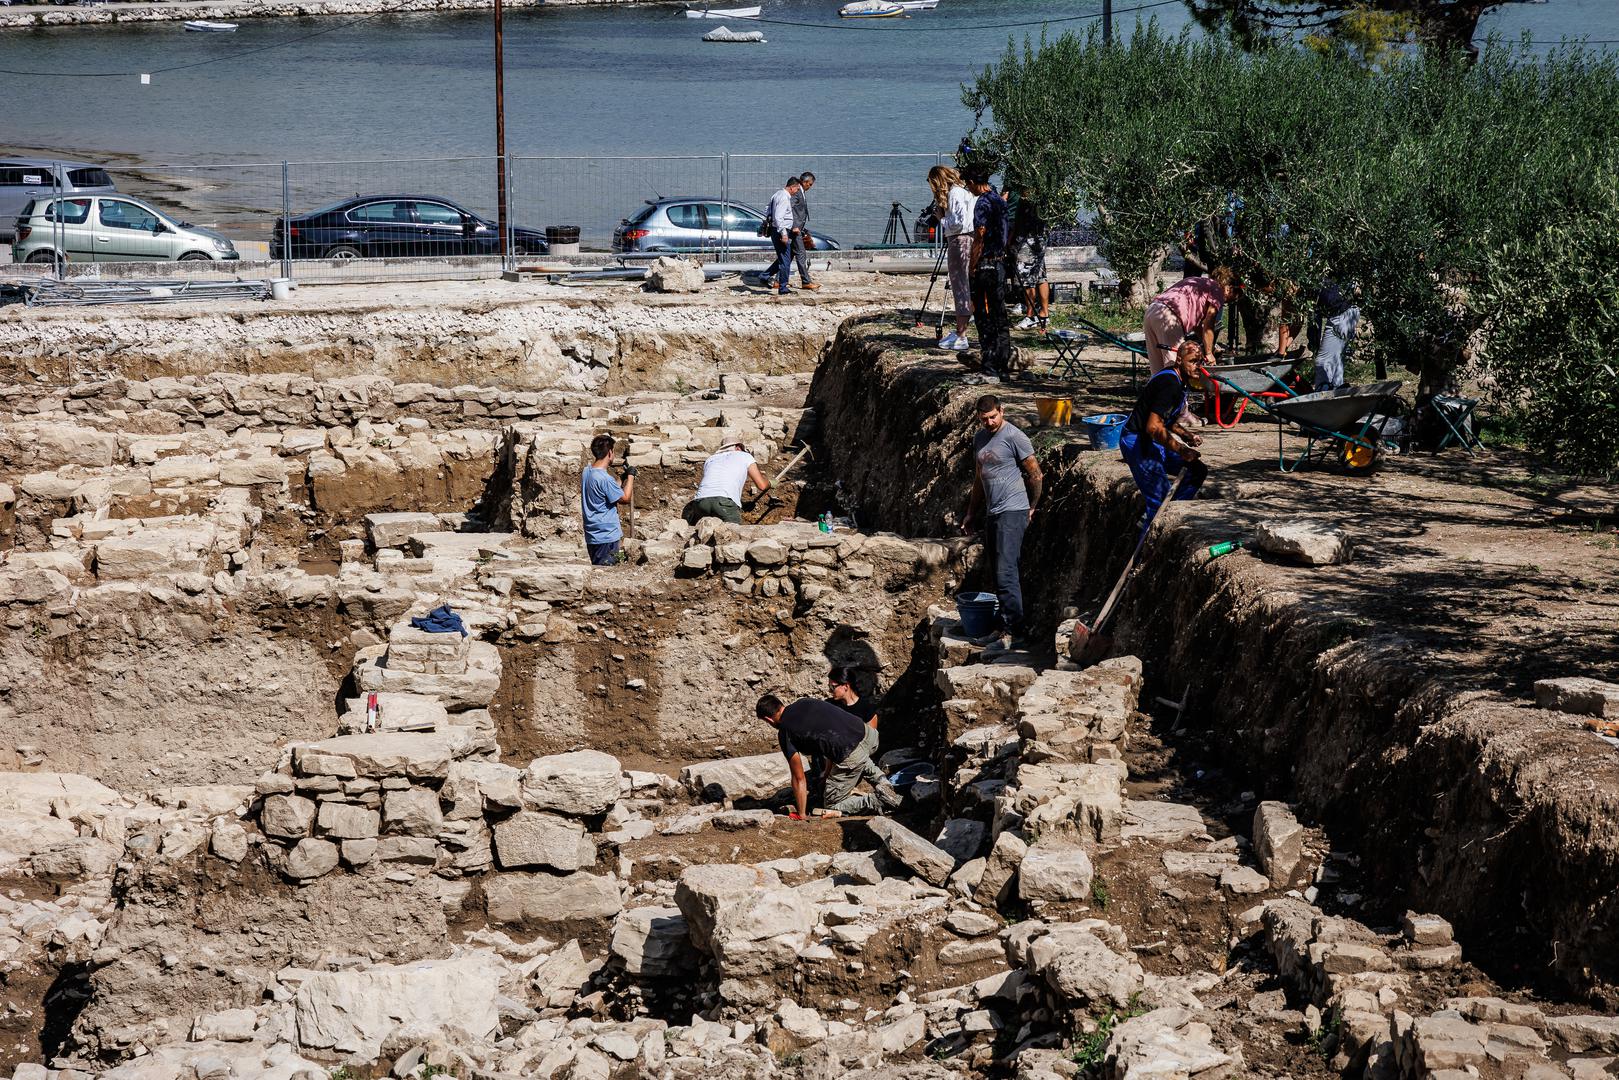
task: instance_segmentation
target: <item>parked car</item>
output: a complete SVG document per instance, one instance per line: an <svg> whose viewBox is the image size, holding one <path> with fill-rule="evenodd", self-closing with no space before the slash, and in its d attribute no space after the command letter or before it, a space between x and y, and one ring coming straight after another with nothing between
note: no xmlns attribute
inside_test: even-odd
<svg viewBox="0 0 1619 1080"><path fill-rule="evenodd" d="M771 249L771 238L757 234L765 214L751 206L704 196L683 196L651 200L632 216L622 220L613 235L612 247L615 252L648 252L681 249L718 248L726 238L730 247L745 249ZM811 229L817 250L839 250L839 244L835 240Z"/></svg>
<svg viewBox="0 0 1619 1080"><path fill-rule="evenodd" d="M16 220L16 235L12 247L13 262L50 263L57 252L69 262L177 261L232 261L240 258L232 242L212 231L178 221L134 197L97 195L32 200Z"/></svg>
<svg viewBox="0 0 1619 1080"><path fill-rule="evenodd" d="M117 190L112 179L103 167L89 163L27 158L0 158L0 241L9 242L14 239L14 228L17 218L31 201L57 194L72 196L113 193Z"/></svg>
<svg viewBox="0 0 1619 1080"><path fill-rule="evenodd" d="M481 255L500 254L498 225L441 196L407 195L357 196L289 220L291 259L339 259ZM543 231L517 226L512 235L516 255L546 254L549 248ZM277 219L272 228L269 253L271 260L283 258L282 222Z"/></svg>

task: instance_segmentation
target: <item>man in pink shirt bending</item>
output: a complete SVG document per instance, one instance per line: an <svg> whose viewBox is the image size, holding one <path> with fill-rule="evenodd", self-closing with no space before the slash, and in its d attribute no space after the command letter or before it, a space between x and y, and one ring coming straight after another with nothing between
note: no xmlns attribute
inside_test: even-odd
<svg viewBox="0 0 1619 1080"><path fill-rule="evenodd" d="M1235 278L1229 267L1214 268L1210 275L1186 278L1158 295L1147 307L1143 326L1151 374L1155 375L1176 364L1176 352L1183 341L1194 337L1199 339L1209 366L1217 362L1214 347L1214 328L1224 305L1232 300L1236 293Z"/></svg>

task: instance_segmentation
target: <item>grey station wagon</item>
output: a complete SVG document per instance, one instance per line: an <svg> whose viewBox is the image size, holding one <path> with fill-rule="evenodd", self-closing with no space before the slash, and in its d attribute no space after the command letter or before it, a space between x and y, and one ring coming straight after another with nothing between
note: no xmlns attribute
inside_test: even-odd
<svg viewBox="0 0 1619 1080"><path fill-rule="evenodd" d="M12 248L13 262L50 263L58 252L70 263L88 262L234 260L240 259L232 241L208 230L177 221L132 196L101 196L34 200L19 218Z"/></svg>
<svg viewBox="0 0 1619 1080"><path fill-rule="evenodd" d="M0 241L13 241L16 220L31 201L48 197L54 194L75 195L114 194L116 188L112 179L104 168L89 163L13 157L0 159Z"/></svg>

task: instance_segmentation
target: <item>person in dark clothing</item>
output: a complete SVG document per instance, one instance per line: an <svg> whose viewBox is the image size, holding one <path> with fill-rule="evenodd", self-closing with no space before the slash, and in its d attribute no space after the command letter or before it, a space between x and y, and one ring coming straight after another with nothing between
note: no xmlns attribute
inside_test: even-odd
<svg viewBox="0 0 1619 1080"><path fill-rule="evenodd" d="M1313 391L1336 390L1345 384L1344 366L1350 346L1356 334L1360 317L1360 308L1355 304L1353 287L1344 287L1329 279L1324 281L1316 296L1315 315L1310 334L1314 355Z"/></svg>
<svg viewBox="0 0 1619 1080"><path fill-rule="evenodd" d="M871 760L878 746L878 731L837 705L814 699L802 699L786 706L776 695L766 694L756 703L756 715L777 730L780 749L788 761L796 818L808 817L809 786L806 774L806 763L817 758L824 762L821 773L825 783L824 809L837 814L873 814L896 808L902 800ZM873 794L857 795L853 791L863 778L872 782Z"/></svg>
<svg viewBox="0 0 1619 1080"><path fill-rule="evenodd" d="M1202 346L1187 340L1178 347L1175 364L1156 373L1143 388L1120 439L1120 450L1146 503L1138 534L1138 543L1171 489L1170 477L1187 473L1176 497L1177 501L1195 498L1209 471L1195 448L1202 443L1201 437L1188 431L1182 423L1186 410L1184 382L1194 376L1203 358Z"/></svg>
<svg viewBox="0 0 1619 1080"><path fill-rule="evenodd" d="M854 715L873 728L878 727L878 712L876 703L869 698L862 698L855 686L857 671L854 667L846 665L833 666L828 676L830 693L829 700Z"/></svg>
<svg viewBox="0 0 1619 1080"><path fill-rule="evenodd" d="M970 257L971 292L980 347L981 369L984 374L999 378L1009 376L1012 351L1009 322L1003 297L1009 225L1006 203L990 184L987 171L980 167L968 171L964 178L969 191L977 196L973 220L974 237Z"/></svg>

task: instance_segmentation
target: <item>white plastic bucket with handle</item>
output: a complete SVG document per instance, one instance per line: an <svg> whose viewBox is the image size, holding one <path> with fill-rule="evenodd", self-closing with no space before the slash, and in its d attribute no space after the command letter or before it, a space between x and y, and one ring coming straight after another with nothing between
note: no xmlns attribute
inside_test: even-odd
<svg viewBox="0 0 1619 1080"><path fill-rule="evenodd" d="M293 283L290 278L275 278L270 281L270 294L272 299L278 301L284 301L289 299Z"/></svg>

